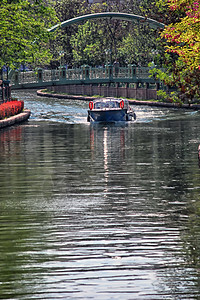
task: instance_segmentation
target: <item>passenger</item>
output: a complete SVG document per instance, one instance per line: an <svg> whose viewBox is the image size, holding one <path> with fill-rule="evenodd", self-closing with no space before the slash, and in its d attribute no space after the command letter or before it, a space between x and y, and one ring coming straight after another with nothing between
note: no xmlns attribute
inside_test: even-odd
<svg viewBox="0 0 200 300"><path fill-rule="evenodd" d="M95 105L96 110L97 109L100 109L101 107L100 103L98 101Z"/></svg>

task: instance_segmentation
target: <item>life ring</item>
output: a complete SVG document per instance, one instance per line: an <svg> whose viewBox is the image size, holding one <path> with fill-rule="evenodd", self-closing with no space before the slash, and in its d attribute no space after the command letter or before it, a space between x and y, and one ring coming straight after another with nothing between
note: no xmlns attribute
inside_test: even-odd
<svg viewBox="0 0 200 300"><path fill-rule="evenodd" d="M123 109L124 107L124 101L122 99L120 102L120 108Z"/></svg>
<svg viewBox="0 0 200 300"><path fill-rule="evenodd" d="M94 105L92 101L90 101L89 104L89 109L92 110L94 106Z"/></svg>

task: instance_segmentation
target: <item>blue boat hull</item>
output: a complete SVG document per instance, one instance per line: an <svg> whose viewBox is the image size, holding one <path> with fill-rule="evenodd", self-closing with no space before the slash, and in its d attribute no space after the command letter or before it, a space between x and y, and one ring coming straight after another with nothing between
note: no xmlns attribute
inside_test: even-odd
<svg viewBox="0 0 200 300"><path fill-rule="evenodd" d="M102 111L92 110L88 111L88 121L93 122L112 122L127 121L132 119L132 117L127 114L127 110L125 109L122 109L118 110L100 110Z"/></svg>

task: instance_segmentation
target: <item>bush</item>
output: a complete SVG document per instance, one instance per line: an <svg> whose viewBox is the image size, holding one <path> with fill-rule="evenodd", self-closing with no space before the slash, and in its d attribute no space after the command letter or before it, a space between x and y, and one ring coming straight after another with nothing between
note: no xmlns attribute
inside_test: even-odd
<svg viewBox="0 0 200 300"><path fill-rule="evenodd" d="M22 101L12 100L14 101L7 102L0 105L0 120L7 118L11 116L13 116L22 112L24 108L24 102Z"/></svg>

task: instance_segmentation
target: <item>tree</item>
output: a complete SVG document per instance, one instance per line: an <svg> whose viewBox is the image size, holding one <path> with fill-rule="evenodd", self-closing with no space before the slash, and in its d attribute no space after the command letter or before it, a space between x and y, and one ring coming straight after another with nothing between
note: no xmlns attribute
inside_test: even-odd
<svg viewBox="0 0 200 300"><path fill-rule="evenodd" d="M180 19L180 21L174 24L171 24L163 31L162 36L166 39L169 44L166 47L168 52L174 53L178 54L180 61L181 59L188 69L192 69L196 68L200 69L200 50L199 52L200 46L200 5L198 1L190 0L191 1L185 0L167 0L171 11L178 10L186 15Z"/></svg>
<svg viewBox="0 0 200 300"><path fill-rule="evenodd" d="M78 30L75 30L70 41L70 43L73 55L72 61L76 64L81 64L87 61L88 64L105 64L108 60L112 62L117 58L120 60L120 65L123 65L127 63L139 63L143 65L148 63L152 58L152 51L156 46L156 38L155 34L148 26L144 26L141 24L133 24L130 22L122 20L110 19L97 19L96 21L87 21L87 30L81 29L85 24L77 26ZM93 13L110 11L134 13L145 16L148 12L148 17L151 16L147 1L153 5L153 2L144 0L140 1L140 5L138 5L138 1L126 0L123 1L113 0L100 4L91 4L87 10L87 13ZM105 53L109 51L109 60ZM98 31L98 42L95 41ZM88 30L91 25L92 30ZM94 28L94 23L95 25L95 31Z"/></svg>
<svg viewBox="0 0 200 300"><path fill-rule="evenodd" d="M37 64L47 62L50 58L50 54L46 45L47 45L50 35L47 30L57 20L54 11L51 6L46 5L40 0L29 1L27 0L17 0L13 1L5 0L1 0L0 7L0 66L1 70L5 65L13 69L17 68L20 64L25 63Z"/></svg>
<svg viewBox="0 0 200 300"><path fill-rule="evenodd" d="M79 66L85 64L95 65L99 65L102 63L104 54L104 49L101 30L99 30L99 27L96 22L92 21L87 21L84 25L79 25L78 30L76 34L72 36L70 41L73 49L73 62L74 64Z"/></svg>
<svg viewBox="0 0 200 300"><path fill-rule="evenodd" d="M73 46L70 41L72 36L77 33L78 29L78 25L74 24L73 26L69 26L61 30L59 30L57 35L56 42L51 43L50 47L53 55L54 60L57 60L60 51L64 52L64 60L67 64L71 65L71 63L73 59L73 53L72 55ZM85 0L57 0L55 1L54 2L54 8L56 12L56 14L60 22L62 22L66 20L71 19L80 15L85 15L83 14L89 13L87 1Z"/></svg>
<svg viewBox="0 0 200 300"><path fill-rule="evenodd" d="M161 35L167 54L165 56L167 71L164 73L159 71L159 78L163 80L169 87L176 87L177 91L176 96L184 102L189 101L189 103L194 99L200 99L200 91L199 87L200 77L200 4L199 0L165 0L161 3L167 6L171 15L171 20L173 20L172 16L175 16L174 21L165 28Z"/></svg>
<svg viewBox="0 0 200 300"><path fill-rule="evenodd" d="M155 30L152 30L148 25L144 25L142 26L137 26L130 31L123 39L118 51L119 52L118 57L120 57L120 60L125 62L129 64L141 65L142 66L147 66L149 62L152 62L155 58L155 56L158 51L156 50L157 48L157 43L156 38L159 35L155 33Z"/></svg>

